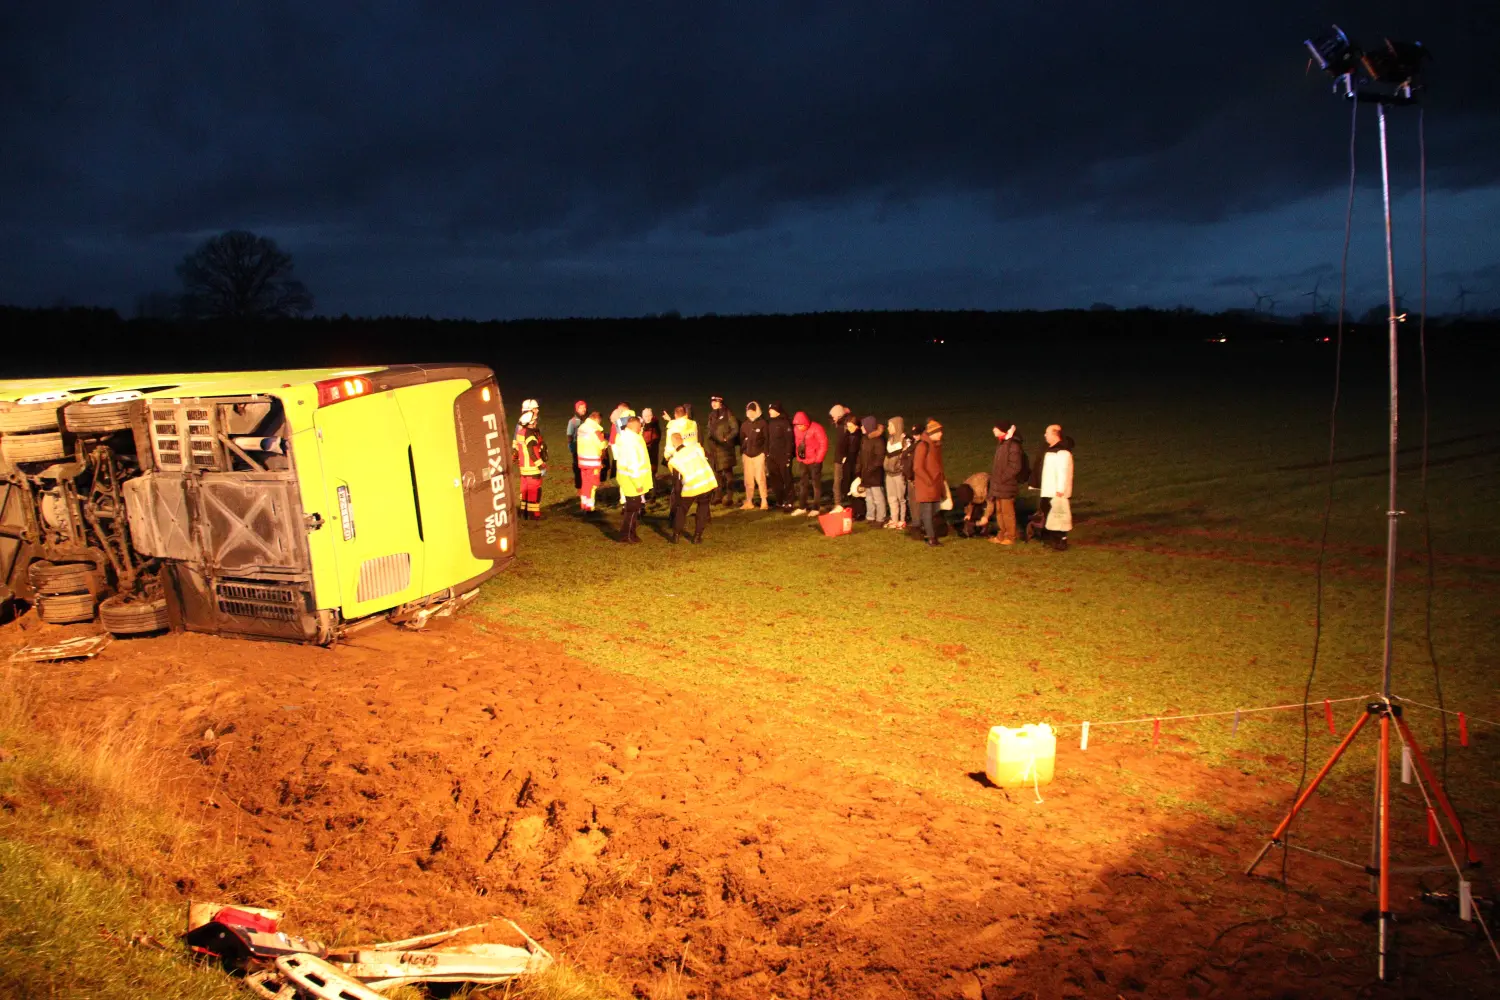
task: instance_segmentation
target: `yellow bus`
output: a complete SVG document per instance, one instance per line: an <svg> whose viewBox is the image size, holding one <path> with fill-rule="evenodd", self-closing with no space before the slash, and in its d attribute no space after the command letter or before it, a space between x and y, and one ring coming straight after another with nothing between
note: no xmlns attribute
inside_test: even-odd
<svg viewBox="0 0 1500 1000"><path fill-rule="evenodd" d="M473 364L411 364L357 368L143 375L0 381L0 611L34 605L42 620L61 624L99 619L110 633L137 634L165 628L328 644L359 624L383 618L419 625L462 604L512 559L515 550L517 484L503 402L492 370Z"/></svg>

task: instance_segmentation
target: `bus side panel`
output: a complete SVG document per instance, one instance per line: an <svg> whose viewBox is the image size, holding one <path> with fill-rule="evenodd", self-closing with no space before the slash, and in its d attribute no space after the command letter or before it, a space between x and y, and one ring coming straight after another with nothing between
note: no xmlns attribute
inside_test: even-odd
<svg viewBox="0 0 1500 1000"><path fill-rule="evenodd" d="M422 589L423 595L436 593L492 570L494 560L477 558L471 551L467 527L460 460L454 420L454 401L470 384L465 380L448 380L440 382L404 387L393 390L403 414L411 447L419 496L425 553Z"/></svg>
<svg viewBox="0 0 1500 1000"><path fill-rule="evenodd" d="M337 504L330 507L328 498L334 494L334 488L326 485L316 430L310 426L291 435L291 450L297 475L301 503L304 514L316 523L321 521L321 527L306 534L313 581L314 607L318 610L338 609L343 603L334 544L339 530Z"/></svg>
<svg viewBox="0 0 1500 1000"><path fill-rule="evenodd" d="M344 617L349 620L387 610L422 596L424 549L419 532L417 498L413 490L408 436L397 400L393 392L379 392L319 407L314 416L324 473L325 498L322 506L332 517L321 530L332 533Z"/></svg>

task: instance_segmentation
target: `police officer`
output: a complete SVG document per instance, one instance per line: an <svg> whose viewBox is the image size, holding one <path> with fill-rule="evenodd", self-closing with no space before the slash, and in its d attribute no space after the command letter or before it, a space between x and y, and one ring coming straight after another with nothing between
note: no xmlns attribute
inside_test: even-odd
<svg viewBox="0 0 1500 1000"><path fill-rule="evenodd" d="M668 440L674 449L668 464L681 483L674 493L671 542L676 543L685 526L688 507L696 504L695 530L692 540L695 544L700 543L710 518L711 503L718 484L713 470L701 445L696 442L685 443L680 434L675 434Z"/></svg>

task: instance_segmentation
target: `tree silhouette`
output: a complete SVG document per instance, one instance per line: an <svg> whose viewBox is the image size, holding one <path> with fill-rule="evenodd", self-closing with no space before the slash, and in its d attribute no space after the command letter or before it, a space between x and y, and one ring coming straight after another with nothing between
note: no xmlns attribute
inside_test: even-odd
<svg viewBox="0 0 1500 1000"><path fill-rule="evenodd" d="M184 285L181 313L188 318L257 320L299 317L311 311L314 301L305 286L292 276L292 257L278 247L274 240L245 231L228 231L207 240L179 264L176 270Z"/></svg>

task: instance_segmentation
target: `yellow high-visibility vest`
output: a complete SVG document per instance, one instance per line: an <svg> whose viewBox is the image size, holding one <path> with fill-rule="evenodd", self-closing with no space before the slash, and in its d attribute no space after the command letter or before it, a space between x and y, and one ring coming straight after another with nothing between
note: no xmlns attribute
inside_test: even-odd
<svg viewBox="0 0 1500 1000"><path fill-rule="evenodd" d="M602 428L596 420L588 419L581 424L575 437L578 457L582 459L597 460L602 457L606 444L605 436Z"/></svg>
<svg viewBox="0 0 1500 1000"><path fill-rule="evenodd" d="M701 445L694 443L686 444L673 455L668 465L683 478L681 494L684 498L696 497L715 490L718 484L712 468Z"/></svg>
<svg viewBox="0 0 1500 1000"><path fill-rule="evenodd" d="M698 443L698 431L696 422L690 418L684 417L674 418L668 422L663 440L663 454L666 458L670 459L674 452L672 441L673 434L681 434L684 446Z"/></svg>
<svg viewBox="0 0 1500 1000"><path fill-rule="evenodd" d="M617 467L616 478L623 497L643 496L652 489L653 479L649 456L644 440L639 433L627 429L619 432L612 448Z"/></svg>

